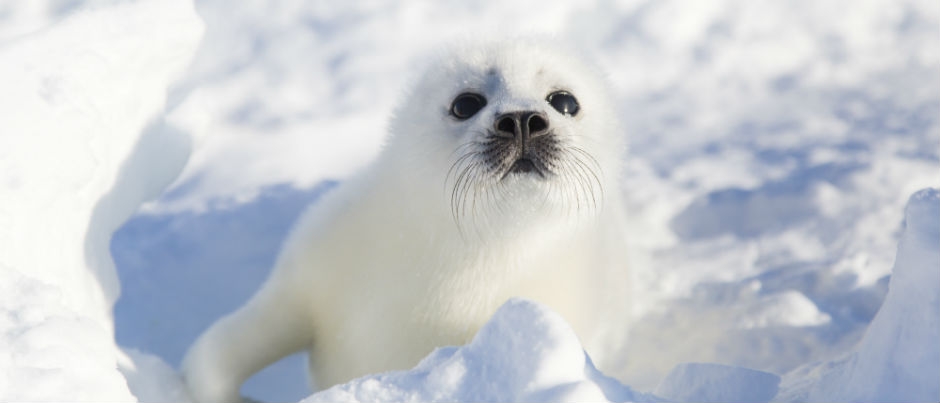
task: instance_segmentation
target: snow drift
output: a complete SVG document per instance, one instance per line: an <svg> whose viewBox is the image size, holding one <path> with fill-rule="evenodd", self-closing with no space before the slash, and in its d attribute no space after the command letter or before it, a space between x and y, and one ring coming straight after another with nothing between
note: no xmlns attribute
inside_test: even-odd
<svg viewBox="0 0 940 403"><path fill-rule="evenodd" d="M605 401L656 401L653 397L637 393L600 373L593 365L583 350L573 330L559 315L539 304L524 299L512 299L505 303L481 329L468 345L461 347L446 347L437 349L411 370L366 377L322 391L304 400L305 403L322 402L359 402L382 401L410 402L487 401L552 402Z"/></svg>
<svg viewBox="0 0 940 403"><path fill-rule="evenodd" d="M134 396L118 366L131 365L116 346L111 309L119 294L119 284L108 246L111 234L145 201L158 195L181 171L189 152L189 137L166 127L162 114L168 86L186 67L201 36L202 25L188 1L145 0L80 11L47 28L24 32L0 45L0 213L0 401L62 400L134 401Z"/></svg>
<svg viewBox="0 0 940 403"><path fill-rule="evenodd" d="M808 397L813 401L858 401L881 402L916 401L940 401L940 295L940 193L939 189L925 189L911 196L905 215L905 229L899 244L888 295L855 352L826 373Z"/></svg>

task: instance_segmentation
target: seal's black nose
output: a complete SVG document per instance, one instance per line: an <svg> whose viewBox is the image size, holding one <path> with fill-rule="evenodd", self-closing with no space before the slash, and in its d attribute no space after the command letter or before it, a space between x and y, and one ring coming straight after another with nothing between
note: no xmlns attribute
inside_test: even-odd
<svg viewBox="0 0 940 403"><path fill-rule="evenodd" d="M547 133L549 129L549 125L547 117L544 113L531 111L522 111L502 114L497 117L494 124L495 130L499 135L508 136L522 140L523 142L531 138Z"/></svg>

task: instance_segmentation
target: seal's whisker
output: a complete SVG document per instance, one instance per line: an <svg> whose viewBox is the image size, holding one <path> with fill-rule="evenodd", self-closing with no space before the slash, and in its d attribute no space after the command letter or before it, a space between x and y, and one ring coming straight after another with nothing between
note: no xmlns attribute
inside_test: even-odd
<svg viewBox="0 0 940 403"><path fill-rule="evenodd" d="M445 177L444 184L444 188L446 192L447 184L454 180L454 186L452 190L451 198L453 199L457 186L457 182L459 175L458 173L466 169L466 165L472 164L472 157L474 157L475 153L469 152L457 159L448 171Z"/></svg>
<svg viewBox="0 0 940 403"><path fill-rule="evenodd" d="M470 146L477 145L481 145L484 143L475 139L483 135L484 131L473 131L472 134L474 139L463 143L459 145L452 151L451 150L450 156L457 154L464 148Z"/></svg>
<svg viewBox="0 0 940 403"><path fill-rule="evenodd" d="M595 188L600 194L599 200L604 200L605 196L604 191L604 187L599 175L598 172L602 172L602 168L595 158L589 153L582 149L577 147L571 147L568 149L588 159L586 160L579 158L572 153L569 154L574 162L580 166L585 174L590 176L593 181L594 182L590 185L593 193Z"/></svg>
<svg viewBox="0 0 940 403"><path fill-rule="evenodd" d="M465 175L463 177L460 188L460 208L459 212L462 212L462 216L467 216L467 206L468 208L467 200L471 197L471 193L473 190L473 184L472 180L476 175L476 168L479 163L473 163L467 170Z"/></svg>
<svg viewBox="0 0 940 403"><path fill-rule="evenodd" d="M505 198L505 192L504 187L498 182L494 182L490 184L492 185L487 187L487 193L492 197L491 203L498 211L502 215L507 213L502 204L498 201Z"/></svg>
<svg viewBox="0 0 940 403"><path fill-rule="evenodd" d="M581 202L578 190L581 186L580 185L583 180L579 177L579 173L574 169L569 160L571 158L560 158L561 168L561 176L564 180L567 197L573 200L578 213L580 213L580 206Z"/></svg>
<svg viewBox="0 0 940 403"><path fill-rule="evenodd" d="M603 186L601 182L599 177L603 176L604 172L602 167L595 157L586 151L579 147L570 147L571 150L580 154L586 157L591 165L596 169L596 173L594 170L590 170L594 176L594 178L598 185L601 191L603 191Z"/></svg>
<svg viewBox="0 0 940 403"><path fill-rule="evenodd" d="M590 168L585 165L585 163L575 156L571 154L570 159L571 165L578 174L578 176L581 180L581 189L584 194L585 192L585 200L589 197L594 209L597 209L597 199L594 190L594 183L589 179L593 176L596 180L596 175L594 175Z"/></svg>
<svg viewBox="0 0 940 403"><path fill-rule="evenodd" d="M580 215L581 211L581 201L577 191L577 186L575 182L576 178L574 175L569 162L566 161L562 164L565 166L564 173L562 177L565 181L566 185L566 192L573 196L572 198L574 199L575 215Z"/></svg>
<svg viewBox="0 0 940 403"><path fill-rule="evenodd" d="M549 183L545 192L544 192L540 206L540 209L544 209L547 204L548 204L548 200L551 194L556 190L555 187L555 182L549 182Z"/></svg>
<svg viewBox="0 0 940 403"><path fill-rule="evenodd" d="M461 170L456 181L455 182L451 197L451 202L454 219L459 223L461 215L461 209L465 209L462 200L465 199L467 191L466 184L468 181L471 173L479 163L474 161L472 161Z"/></svg>
<svg viewBox="0 0 940 403"><path fill-rule="evenodd" d="M471 151L466 153L462 155L452 164L450 169L449 169L445 178L449 178L462 163L466 161L466 160L475 156L476 152Z"/></svg>

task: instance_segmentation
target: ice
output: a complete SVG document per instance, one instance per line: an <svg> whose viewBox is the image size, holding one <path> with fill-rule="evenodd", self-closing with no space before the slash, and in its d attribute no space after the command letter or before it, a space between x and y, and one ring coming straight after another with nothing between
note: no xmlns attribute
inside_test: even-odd
<svg viewBox="0 0 940 403"><path fill-rule="evenodd" d="M184 70L200 38L202 26L190 3L183 1L141 1L75 11L45 29L21 27L24 31L0 44L0 212L0 384L0 401L58 400L63 401L132 401L135 395L118 369L119 351L115 343L111 309L121 290L108 247L110 236L145 200L155 197L180 173L189 152L187 138L165 130L162 117L168 85Z"/></svg>
<svg viewBox="0 0 940 403"><path fill-rule="evenodd" d="M905 229L899 245L888 294L883 305L873 320L857 349L851 356L826 373L808 397L815 401L864 401L879 402L902 401L940 401L940 335L940 258L940 189L925 189L912 195L905 211Z"/></svg>

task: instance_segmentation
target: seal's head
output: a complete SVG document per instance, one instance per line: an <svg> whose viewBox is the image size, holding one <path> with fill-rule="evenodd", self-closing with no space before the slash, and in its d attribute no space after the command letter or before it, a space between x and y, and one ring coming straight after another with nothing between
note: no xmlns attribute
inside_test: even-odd
<svg viewBox="0 0 940 403"><path fill-rule="evenodd" d="M467 218L492 220L519 219L530 215L545 217L545 210L578 215L596 215L602 206L606 191L614 191L623 144L603 81L595 69L582 62L581 54L533 38L453 47L438 57L418 80L417 86L395 113L388 152L407 155L415 162L413 171L429 165L441 174L430 181L442 185L453 216L459 223Z"/></svg>

